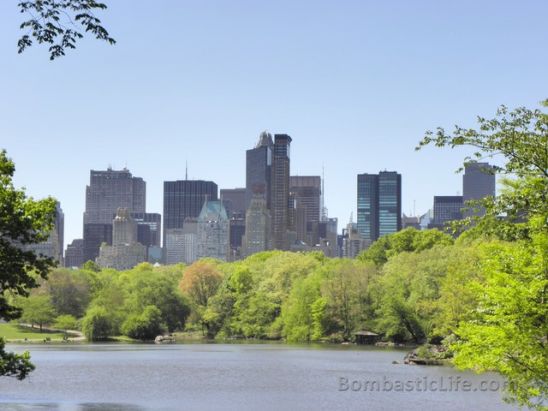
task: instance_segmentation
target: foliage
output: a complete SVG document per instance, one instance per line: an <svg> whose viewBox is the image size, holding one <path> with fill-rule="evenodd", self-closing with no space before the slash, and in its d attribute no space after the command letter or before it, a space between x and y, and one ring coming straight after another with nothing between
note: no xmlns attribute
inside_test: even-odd
<svg viewBox="0 0 548 411"><path fill-rule="evenodd" d="M33 39L40 44L44 43L49 44L50 61L65 55L66 49L74 49L77 40L83 38L82 29L99 40L103 40L112 45L116 42L102 25L100 20L94 14L94 10L104 10L108 7L103 3L92 0L33 0L29 1L21 1L18 5L21 11L30 17L20 25L20 29L29 30L18 40L18 52L21 53L33 44Z"/></svg>
<svg viewBox="0 0 548 411"><path fill-rule="evenodd" d="M492 244L480 264L480 270L485 277L485 282L473 281L470 286L480 302L472 311L472 320L460 323L457 332L459 339L452 347L456 353L454 361L457 366L482 371L496 370L508 379L510 397L523 405L541 407L541 403L548 398L548 384L546 380L546 371L548 367L547 345L548 327L548 307L546 303L548 284L548 267L546 257L548 246L548 237L538 236L533 244L526 242Z"/></svg>
<svg viewBox="0 0 548 411"><path fill-rule="evenodd" d="M35 366L30 361L30 355L28 351L21 354L6 352L4 348L5 346L4 340L0 337L0 375L3 376L15 377L19 380L22 380L27 377L29 373L35 369Z"/></svg>
<svg viewBox="0 0 548 411"><path fill-rule="evenodd" d="M64 314L59 316L55 319L54 326L57 329L65 331L78 329L78 322L76 318L75 317L71 315Z"/></svg>
<svg viewBox="0 0 548 411"><path fill-rule="evenodd" d="M384 236L380 238L358 256L358 259L365 261L372 261L377 265L381 265L387 262L390 257L403 252L419 252L431 248L436 245L449 245L453 243L452 237L437 230L420 230L410 227L393 234Z"/></svg>
<svg viewBox="0 0 548 411"><path fill-rule="evenodd" d="M478 150L466 163L498 155L503 156L504 164L497 168L498 172L515 178L505 180L505 188L500 195L479 202L485 209L485 215L470 218L457 228L470 228L459 240L459 244L472 244L483 241L477 267L479 274L468 279L467 290L445 290L453 295L451 305L455 305L459 294L467 299L468 309L450 318L457 340L451 346L455 353L455 364L460 367L483 371L496 371L505 376L510 383L507 391L508 400L541 409L548 396L546 377L548 339L546 293L548 286L548 200L548 115L540 110L521 108L511 111L503 106L499 110L495 119L478 118L479 130L456 127L454 134L447 134L439 127L437 133L428 132L417 148L433 143L438 147L471 146ZM513 242L486 242L495 238ZM548 107L548 99L541 104Z"/></svg>
<svg viewBox="0 0 548 411"><path fill-rule="evenodd" d="M436 132L428 131L416 149L432 144L438 147L470 147L476 150L472 156L465 158L465 164L476 162L486 158L501 157L505 164L496 167L496 172L506 177L514 177L514 180L505 179L507 189L495 198L487 198L477 203L486 209L485 217L468 217L454 229L462 230L475 225L476 236L486 233L498 235L500 239L511 240L529 238L530 227L524 222L537 215L548 216L548 114L539 109L534 110L521 107L511 111L505 106L500 106L494 119L477 118L479 129L467 129L457 126L452 134L439 127ZM548 219L545 218L539 228L544 231L548 230ZM548 99L542 102L543 106L548 107Z"/></svg>
<svg viewBox="0 0 548 411"><path fill-rule="evenodd" d="M86 271L78 270L72 270L61 268L53 270L49 275L47 282L42 286L47 294L51 296L51 301L55 309L58 314L68 314L78 318L83 316L91 300L92 286L94 280Z"/></svg>
<svg viewBox="0 0 548 411"><path fill-rule="evenodd" d="M43 325L52 323L56 315L55 309L51 302L51 297L47 295L32 295L29 297L24 299L20 299L23 312L20 320L24 323L28 323L34 326L35 324L39 325L41 332Z"/></svg>
<svg viewBox="0 0 548 411"><path fill-rule="evenodd" d="M141 314L133 314L128 317L122 326L122 330L123 334L135 339L144 340L153 340L158 335L162 333L162 321L160 309L152 305L150 305L145 307Z"/></svg>
<svg viewBox="0 0 548 411"><path fill-rule="evenodd" d="M113 320L105 308L97 306L89 308L85 316L82 320L82 331L83 333L89 341L99 341L108 339L113 333L114 325Z"/></svg>
<svg viewBox="0 0 548 411"><path fill-rule="evenodd" d="M222 280L222 275L213 262L206 260L200 260L191 265L185 270L180 284L180 288L182 292L187 294L196 305L202 306L206 306L208 301L215 293Z"/></svg>
<svg viewBox="0 0 548 411"><path fill-rule="evenodd" d="M54 264L54 260L37 255L32 251L24 251L22 246L41 242L46 240L53 226L55 216L56 202L53 198L38 201L26 196L24 190L14 188L12 181L15 169L14 163L6 157L6 151L0 151L0 318L7 320L18 318L21 314L21 309L9 302L11 295L28 296L30 288L35 288L38 284L38 278L46 278L49 270Z"/></svg>

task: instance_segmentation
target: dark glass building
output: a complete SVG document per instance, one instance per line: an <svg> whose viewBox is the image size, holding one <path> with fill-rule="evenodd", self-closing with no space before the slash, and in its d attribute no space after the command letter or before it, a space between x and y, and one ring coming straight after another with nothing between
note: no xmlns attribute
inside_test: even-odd
<svg viewBox="0 0 548 411"><path fill-rule="evenodd" d="M371 242L376 240L381 236L393 233L401 230L401 175L396 172L391 172L385 171L378 174L358 174L357 179L357 226L358 232L362 239Z"/></svg>
<svg viewBox="0 0 548 411"><path fill-rule="evenodd" d="M290 208L289 195L290 165L290 145L292 140L290 136L285 134L275 134L274 141L272 163L271 186L271 206L270 204L272 227L272 245L274 249L278 249L285 250L289 248L288 240L289 216L289 206Z"/></svg>
<svg viewBox="0 0 548 411"><path fill-rule="evenodd" d="M164 182L164 199L163 214L164 218L163 237L163 244L165 244L166 230L171 229L183 229L185 218L197 218L200 214L203 205L206 199L209 201L214 201L218 200L218 188L217 184L211 181L195 180L180 180L176 181L168 181Z"/></svg>
<svg viewBox="0 0 548 411"><path fill-rule="evenodd" d="M463 215L462 210L464 205L463 200L463 196L434 196L433 213L433 219L427 228L436 228L441 229L445 228L448 222L462 219Z"/></svg>
<svg viewBox="0 0 548 411"><path fill-rule="evenodd" d="M271 181L272 151L274 145L271 134L264 131L260 136L256 146L252 149L246 151L246 178L245 205L244 212L248 209L254 193L263 193L267 202L267 208L270 208L271 202L270 198L271 194Z"/></svg>
<svg viewBox="0 0 548 411"><path fill-rule="evenodd" d="M160 247L161 243L161 215L158 213L131 213L131 216L137 224L137 242L147 247L155 246Z"/></svg>

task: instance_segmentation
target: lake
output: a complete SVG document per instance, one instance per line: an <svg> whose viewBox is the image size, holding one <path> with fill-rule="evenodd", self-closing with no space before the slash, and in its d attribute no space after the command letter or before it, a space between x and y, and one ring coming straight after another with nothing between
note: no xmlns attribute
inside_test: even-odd
<svg viewBox="0 0 548 411"><path fill-rule="evenodd" d="M167 410L301 410L305 409L328 410L397 410L401 411L450 410L516 410L502 401L502 379L492 374L461 373L450 367L413 366L393 363L402 361L405 351L370 347L342 346L297 346L277 344L179 344L169 345L125 344L75 344L71 345L36 345L28 346L8 345L8 350L20 352L29 349L37 369L22 382L11 378L0 378L0 409L4 410L115 411Z"/></svg>

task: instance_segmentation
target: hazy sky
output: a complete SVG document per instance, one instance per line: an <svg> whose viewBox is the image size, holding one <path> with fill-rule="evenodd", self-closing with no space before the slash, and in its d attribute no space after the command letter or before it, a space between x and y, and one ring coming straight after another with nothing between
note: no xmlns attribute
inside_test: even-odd
<svg viewBox="0 0 548 411"><path fill-rule="evenodd" d="M147 207L149 212L162 212L162 181L184 179L185 161L189 163L189 178L213 180L222 188L245 186L245 150L253 147L263 129L292 136L291 174L320 174L325 165L326 203L331 217L339 217L339 229L356 209L356 173L396 170L402 174L404 211L421 213L432 207L432 195L453 195L461 191L461 176L455 173L465 152L429 149L416 153L413 149L426 130L439 126L474 125L476 115L491 116L499 104L536 107L548 94L548 1L365 1L203 1L167 1L105 0L110 9L98 15L118 42L114 47L92 40L81 41L76 51L51 63L45 48L34 47L19 56L15 49L23 16L17 11L18 0L0 1L0 148L5 148L17 164L15 183L34 197L53 195L60 200L65 213L65 243L82 236L82 215L90 169L124 168L147 181Z"/></svg>

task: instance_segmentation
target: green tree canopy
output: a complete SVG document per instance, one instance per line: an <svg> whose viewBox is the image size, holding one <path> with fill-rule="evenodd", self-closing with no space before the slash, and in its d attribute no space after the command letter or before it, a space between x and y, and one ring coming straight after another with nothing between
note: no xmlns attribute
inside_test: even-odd
<svg viewBox="0 0 548 411"><path fill-rule="evenodd" d="M35 200L26 196L24 190L15 188L12 181L15 170L15 165L7 156L4 149L0 153L0 319L8 320L19 318L22 312L20 308L12 303L16 296L29 296L29 290L37 286L39 277L46 278L49 270L54 264L54 260L40 256L31 251L24 251L22 246L41 242L46 240L53 226L55 216L56 202L52 197L42 200ZM5 375L15 376L22 380L34 368L30 362L28 353L20 354L12 354L4 352L4 343L0 337L0 376Z"/></svg>

